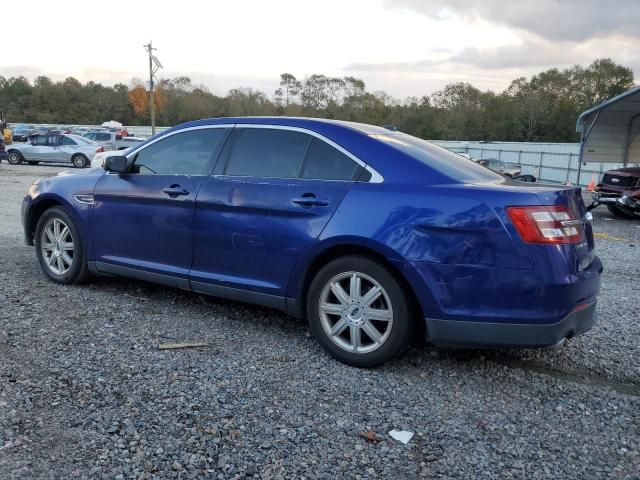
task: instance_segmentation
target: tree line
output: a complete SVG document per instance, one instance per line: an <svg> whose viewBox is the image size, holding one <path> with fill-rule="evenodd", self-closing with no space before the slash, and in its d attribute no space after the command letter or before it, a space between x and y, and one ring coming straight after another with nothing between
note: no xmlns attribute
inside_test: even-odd
<svg viewBox="0 0 640 480"><path fill-rule="evenodd" d="M383 91L368 91L363 80L350 76L338 78L315 73L300 80L290 73L281 74L279 87L270 95L262 91L247 87L232 88L226 96L213 95L204 85L196 85L186 76L159 80L155 97L156 124L168 126L195 119L211 117L253 115L277 115L314 116L383 125L393 125L402 131L427 139L520 141L576 142L575 123L580 112L634 86L633 70L607 58L596 60L587 67L577 66L565 69L550 69L528 78L516 78L503 92L483 91L468 83L451 83L433 94L399 100ZM99 124L107 120L116 120L128 125L149 125L149 100L142 81L135 79L128 85L105 86L91 81L84 84L73 78L55 82L46 76L39 76L32 82L22 76L7 78L0 76L0 108L5 109L9 123Z"/></svg>

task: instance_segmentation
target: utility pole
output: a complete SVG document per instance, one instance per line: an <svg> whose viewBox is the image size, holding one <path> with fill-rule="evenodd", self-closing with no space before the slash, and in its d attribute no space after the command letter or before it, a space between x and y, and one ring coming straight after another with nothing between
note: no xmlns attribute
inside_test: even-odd
<svg viewBox="0 0 640 480"><path fill-rule="evenodd" d="M152 135L155 135L155 99L154 78L155 74L162 66L160 62L156 56L154 56L152 52L157 49L152 47L152 40L148 44L143 46L148 53L149 63L149 88L150 106L149 104L151 121Z"/></svg>

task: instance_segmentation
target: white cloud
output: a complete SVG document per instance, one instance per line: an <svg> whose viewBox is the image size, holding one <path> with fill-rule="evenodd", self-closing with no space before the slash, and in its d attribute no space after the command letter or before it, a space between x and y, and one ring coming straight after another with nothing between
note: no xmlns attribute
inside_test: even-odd
<svg viewBox="0 0 640 480"><path fill-rule="evenodd" d="M68 0L54 8L43 0L31 0L30 11L46 14L8 18L4 23L3 38L20 39L0 56L0 76L23 75L32 78L41 73L58 80L72 75L82 81L92 80L108 84L147 77L146 54L142 45L152 39L165 69L158 74L163 77L187 75L219 95L236 86L253 86L272 94L282 72L290 72L300 78L315 72L333 76L354 75L361 77L371 89L382 89L398 97L428 94L452 81L468 81L482 88L504 88L513 77L532 74L542 68L589 62L598 56L611 56L616 60L638 68L633 26L639 9L630 9L626 17L611 6L605 11L590 0L578 5L560 0L467 2L462 0L326 0L312 3L295 0L235 0L231 2L209 2L182 0L179 5L156 1L150 13L148 1L130 0L125 8L77 0Z"/></svg>

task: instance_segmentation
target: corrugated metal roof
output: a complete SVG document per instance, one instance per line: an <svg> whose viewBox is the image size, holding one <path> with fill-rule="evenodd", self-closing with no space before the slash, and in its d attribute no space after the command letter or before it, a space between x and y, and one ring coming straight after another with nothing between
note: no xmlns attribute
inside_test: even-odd
<svg viewBox="0 0 640 480"><path fill-rule="evenodd" d="M576 131L582 133L586 119L595 113L606 109L613 112L623 112L632 114L637 114L640 110L640 98L637 100L639 103L633 111L628 111L623 104L630 100L635 102L633 96L640 94L640 85L630 89L627 91L621 94L611 98L583 112L578 118L576 126Z"/></svg>

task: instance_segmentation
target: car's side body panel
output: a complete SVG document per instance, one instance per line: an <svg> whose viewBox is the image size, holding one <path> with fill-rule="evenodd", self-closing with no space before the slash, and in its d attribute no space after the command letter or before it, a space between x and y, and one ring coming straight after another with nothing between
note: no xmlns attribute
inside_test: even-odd
<svg viewBox="0 0 640 480"><path fill-rule="evenodd" d="M87 256L98 271L136 277L300 313L311 266L328 251L341 248L372 253L394 270L416 299L427 322L442 339L449 340L469 326L485 324L488 339L502 325L524 325L527 333L533 327L554 326L544 334L515 344L548 345L548 338L579 332L591 325L602 265L594 253L593 237L579 189L510 181L488 172L486 181L481 172L474 181L447 173L448 163L467 162L429 145L422 150L420 158L410 155L415 142L394 148L404 140L378 128L317 120L277 117L273 118L231 118L191 122L161 133L126 154L130 159L153 142L183 130L219 127L241 128L277 126L303 130L327 139L356 159L366 175L362 181L329 181L230 175L217 167L226 155L223 147L211 175L119 175L95 170L83 178L45 180L30 193L25 210L30 210L43 199L57 198L73 212L87 241ZM577 243L553 246L524 243L506 212L510 206L566 206L584 230L584 239ZM162 193L164 188L177 185L187 192L175 198ZM79 192L93 195L90 206L71 200ZM312 195L321 202L314 206L298 201ZM470 162L469 170L484 169ZM460 173L466 165L450 167Z"/></svg>
<svg viewBox="0 0 640 480"><path fill-rule="evenodd" d="M105 174L97 182L94 194L95 199L93 219L94 260L103 263L140 269L187 279L193 256L193 226L194 204L198 188L206 177L200 176L187 177L176 175L127 175ZM173 198L164 193L162 189L176 184L190 193Z"/></svg>
<svg viewBox="0 0 640 480"><path fill-rule="evenodd" d="M194 226L194 254L190 280L203 284L212 284L245 289L257 292L284 297L290 273L301 255L310 249L351 186L351 182L316 181L312 180L244 177L218 175L207 178L198 194ZM327 201L326 205L305 207L293 201L308 194L313 194L318 198Z"/></svg>

